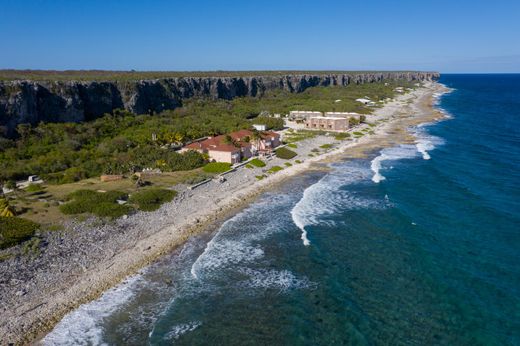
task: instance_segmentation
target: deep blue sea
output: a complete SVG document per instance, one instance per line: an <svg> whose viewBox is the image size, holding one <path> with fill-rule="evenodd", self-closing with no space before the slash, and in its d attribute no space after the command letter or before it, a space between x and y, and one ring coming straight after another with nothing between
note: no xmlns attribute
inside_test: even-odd
<svg viewBox="0 0 520 346"><path fill-rule="evenodd" d="M215 229L191 240L184 246L90 304L86 304L67 316L45 340L45 344L171 345L401 345L520 345L520 75L443 75L440 82L455 90L439 98L439 106L450 116L447 120L410 129L417 137L416 145L403 145L375 152L368 158L333 163L330 173L312 172L296 177L277 190L265 194L256 202Z"/></svg>

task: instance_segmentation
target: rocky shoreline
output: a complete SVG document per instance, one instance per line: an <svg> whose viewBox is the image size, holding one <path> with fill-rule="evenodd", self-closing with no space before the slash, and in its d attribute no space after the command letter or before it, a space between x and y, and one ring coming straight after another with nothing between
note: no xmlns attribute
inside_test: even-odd
<svg viewBox="0 0 520 346"><path fill-rule="evenodd" d="M373 119L386 120L375 128L375 134L350 141L340 142L330 137L321 136L298 143L298 158L305 158L305 162L289 167L260 181L255 178L263 169L242 169L230 175L225 183L213 182L191 191L184 186L175 187L180 193L172 202L164 205L158 211L149 213L139 212L127 218L105 223L93 218L83 222L75 221L65 226L67 231L58 231L42 234L44 245L39 256L19 256L0 262L0 313L3 317L0 323L0 339L14 344L30 342L49 330L67 313L81 304L97 298L106 290L184 242L192 235L206 229L207 225L220 220L251 201L259 194L282 182L289 177L312 168L315 162L332 159L338 155L356 156L379 147L410 139L406 131L408 126L437 119L443 116L431 109L433 92L442 92L443 87L436 83L427 83L426 87L402 96L377 111ZM307 158L312 149L327 144L334 144L335 148L316 157ZM275 159L267 166L283 165L281 159Z"/></svg>

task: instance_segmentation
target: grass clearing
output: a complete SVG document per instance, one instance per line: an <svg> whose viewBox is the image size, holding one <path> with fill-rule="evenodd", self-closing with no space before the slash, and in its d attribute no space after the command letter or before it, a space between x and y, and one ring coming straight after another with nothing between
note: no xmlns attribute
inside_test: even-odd
<svg viewBox="0 0 520 346"><path fill-rule="evenodd" d="M279 171L283 170L283 168L279 166L274 166L270 168L267 172L273 174L271 173L275 173Z"/></svg>
<svg viewBox="0 0 520 346"><path fill-rule="evenodd" d="M230 163L222 162L211 162L207 164L202 168L204 172L209 173L213 173L218 174L223 173L231 169L231 165Z"/></svg>
<svg viewBox="0 0 520 346"><path fill-rule="evenodd" d="M120 217L131 212L133 208L127 205L120 205L116 200L127 199L127 193L120 191L99 192L85 189L83 190L78 190L68 195L67 197L70 201L60 206L60 211L65 214L70 215L90 213L100 217L106 217L115 218Z"/></svg>
<svg viewBox="0 0 520 346"><path fill-rule="evenodd" d="M265 165L267 164L263 161L257 158L255 158L251 160L250 163L252 165L259 168L267 166Z"/></svg>
<svg viewBox="0 0 520 346"><path fill-rule="evenodd" d="M334 137L335 140L344 140L349 138L350 137L350 133L343 132L341 133L337 133Z"/></svg>
<svg viewBox="0 0 520 346"><path fill-rule="evenodd" d="M297 157L297 153L284 147L280 148L275 151L277 157L282 159L286 159L286 160L294 158L296 155Z"/></svg>
<svg viewBox="0 0 520 346"><path fill-rule="evenodd" d="M132 194L129 199L130 202L136 204L140 210L147 211L153 211L159 209L162 204L171 201L177 194L177 192L172 190L153 188L151 188Z"/></svg>

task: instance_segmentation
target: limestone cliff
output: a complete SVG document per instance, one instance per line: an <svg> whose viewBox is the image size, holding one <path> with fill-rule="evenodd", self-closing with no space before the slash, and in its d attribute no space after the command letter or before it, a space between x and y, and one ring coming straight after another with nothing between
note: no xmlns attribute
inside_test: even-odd
<svg viewBox="0 0 520 346"><path fill-rule="evenodd" d="M75 122L92 120L118 108L123 108L137 114L159 112L181 106L184 99L195 97L207 97L229 99L239 96L260 96L267 90L282 89L292 92L301 92L310 87L368 83L386 80L402 80L415 81L432 80L439 77L438 73L430 72L366 72L368 73L306 74L266 75L237 77L187 77L132 81L108 81L104 82L92 81L45 82L28 80L0 82L0 126L6 127L8 135L13 135L17 125L23 123L36 124L40 122Z"/></svg>

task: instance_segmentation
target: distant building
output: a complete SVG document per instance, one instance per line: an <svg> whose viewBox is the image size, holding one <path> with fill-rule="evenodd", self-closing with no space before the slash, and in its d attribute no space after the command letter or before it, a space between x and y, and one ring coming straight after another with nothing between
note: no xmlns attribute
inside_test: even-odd
<svg viewBox="0 0 520 346"><path fill-rule="evenodd" d="M192 150L207 154L211 160L219 162L227 162L233 164L238 163L257 154L263 154L271 152L276 147L280 145L280 135L274 132L268 131L258 133L259 138L255 138L255 132L248 130L240 130L226 135L222 135L194 142L185 146L180 152Z"/></svg>
<svg viewBox="0 0 520 346"><path fill-rule="evenodd" d="M347 131L349 127L349 119L345 117L310 117L305 122L305 127L309 129L316 130L339 132Z"/></svg>

